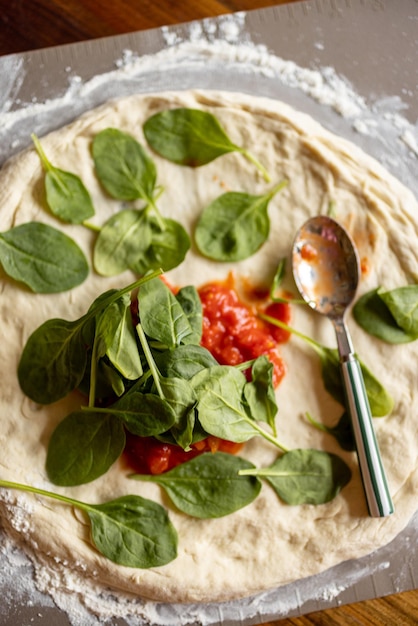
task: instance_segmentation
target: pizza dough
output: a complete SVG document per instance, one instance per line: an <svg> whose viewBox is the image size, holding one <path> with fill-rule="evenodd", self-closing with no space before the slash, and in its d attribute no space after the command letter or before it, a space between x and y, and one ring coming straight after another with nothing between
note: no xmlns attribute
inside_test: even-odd
<svg viewBox="0 0 418 626"><path fill-rule="evenodd" d="M105 279L91 272L86 282L70 292L49 296L32 294L2 274L0 311L2 328L0 478L60 492L85 502L98 503L127 494L139 494L166 505L179 535L179 557L172 563L154 570L136 570L117 566L97 553L90 543L88 525L82 515L52 500L1 490L0 512L7 530L36 555L36 561L56 572L56 585L67 585L70 571L103 587L162 602L213 602L247 596L317 573L343 561L365 555L387 543L402 530L415 512L418 489L418 389L416 383L418 353L414 344L391 346L367 336L350 317L349 324L358 353L395 399L393 414L373 421L396 510L393 516L379 520L368 517L355 455L341 451L333 438L307 424L306 411L331 426L341 410L323 390L316 356L295 336L281 350L288 367L286 377L276 392L279 409L277 423L280 439L288 448L313 447L336 452L352 467L353 479L332 502L318 506L287 506L265 483L257 500L231 516L210 520L191 519L168 505L158 486L130 480L119 462L105 476L80 487L58 488L48 483L44 467L47 442L53 429L68 412L80 404L74 395L47 407L36 406L22 394L15 373L22 349L30 333L49 317L80 318L95 297L110 287L124 286L134 279L130 274ZM52 164L80 175L93 196L98 226L122 206L105 195L94 176L90 146L95 133L110 126L131 134L146 146L141 124L154 112L177 106L202 108L215 114L233 142L246 147L262 161L273 178L270 187L243 156L234 152L198 169L177 166L152 154L163 191L158 203L161 213L179 220L191 234L197 216L205 206L227 189L259 194L285 178L290 184L270 202L271 233L267 242L252 258L236 264L209 262L192 249L183 264L167 275L175 285L199 285L208 280L225 278L229 271L265 285L271 281L279 259L288 255L296 229L310 216L325 211L332 202L338 219L347 227L356 242L364 269L359 295L381 284L387 289L418 281L418 205L412 194L377 163L352 144L329 133L311 119L280 102L238 94L198 91L131 96L105 105L84 115L74 123L40 140ZM10 160L0 173L1 231L33 219L52 224L76 239L90 259L94 233L80 226L61 226L45 209L41 164L34 150L30 149ZM301 307L294 307L292 325L332 348L336 344L331 323ZM277 451L263 441L253 439L241 454L260 466L272 463Z"/></svg>

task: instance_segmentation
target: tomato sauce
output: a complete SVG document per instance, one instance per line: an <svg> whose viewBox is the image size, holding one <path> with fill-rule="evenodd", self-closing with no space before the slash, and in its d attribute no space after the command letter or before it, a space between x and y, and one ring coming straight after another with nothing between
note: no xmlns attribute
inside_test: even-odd
<svg viewBox="0 0 418 626"><path fill-rule="evenodd" d="M140 437L127 433L127 440L124 452L125 460L131 469L133 469L136 473L157 475L165 472L205 452L215 452L220 451L232 454L237 454L243 446L243 444L231 442L212 436L210 436L203 440L192 445L190 450L186 452L179 446L172 444L162 442L152 437Z"/></svg>
<svg viewBox="0 0 418 626"><path fill-rule="evenodd" d="M265 354L273 364L273 383L276 388L285 374L285 365L278 351L277 344L287 341L289 337L288 332L257 317L260 309L267 315L288 323L290 319L290 304L273 302L263 306L259 304L251 305L241 301L234 287L227 281L223 283L210 283L199 289L199 295L202 302L203 312L203 328L202 345L210 351L220 364L229 365L237 365L256 358Z"/></svg>
<svg viewBox="0 0 418 626"><path fill-rule="evenodd" d="M221 365L237 365L254 359L265 354L273 365L273 383L276 388L285 375L285 365L278 349L278 344L286 342L289 338L288 332L261 319L258 314L262 312L271 317L289 324L291 315L290 304L268 301L268 291L246 286L245 293L246 301L241 300L235 288L233 278L229 277L226 281L208 283L199 289L199 295L202 303L203 321L202 346L208 349ZM192 445L190 450L186 452L179 446L159 441L153 437L141 438L127 433L127 441L125 449L125 460L135 472L145 474L160 474L205 452L221 451L233 454L237 454L243 445L227 441L211 436Z"/></svg>

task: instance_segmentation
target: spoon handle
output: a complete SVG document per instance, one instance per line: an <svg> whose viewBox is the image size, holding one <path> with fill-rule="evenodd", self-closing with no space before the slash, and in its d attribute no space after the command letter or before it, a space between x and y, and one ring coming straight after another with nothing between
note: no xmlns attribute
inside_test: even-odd
<svg viewBox="0 0 418 626"><path fill-rule="evenodd" d="M372 422L371 412L360 365L355 355L351 353L345 356L341 363L342 374L346 395L357 451L360 470L370 515L374 517L382 517L390 515L395 511L389 490Z"/></svg>

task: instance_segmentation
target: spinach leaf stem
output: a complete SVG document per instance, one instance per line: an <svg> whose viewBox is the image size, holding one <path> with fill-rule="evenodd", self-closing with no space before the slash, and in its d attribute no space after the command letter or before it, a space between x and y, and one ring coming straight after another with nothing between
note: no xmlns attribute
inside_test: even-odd
<svg viewBox="0 0 418 626"><path fill-rule="evenodd" d="M164 400L165 398L160 382L160 378L161 376L156 365L149 347L147 339L140 322L136 327L136 328L141 345L155 384L160 398Z"/></svg>
<svg viewBox="0 0 418 626"><path fill-rule="evenodd" d="M241 149L237 147L237 151L239 151L247 160L251 162L262 175L266 182L271 182L271 178L266 168L262 164L252 153L245 149Z"/></svg>
<svg viewBox="0 0 418 626"><path fill-rule="evenodd" d="M0 479L0 487L10 489L19 490L25 492L31 493L60 501L75 507L86 510L90 510L91 507L87 504L60 494L41 489L33 486L23 484Z"/></svg>
<svg viewBox="0 0 418 626"><path fill-rule="evenodd" d="M252 420L248 420L251 422L251 426L264 438L278 448L283 452L287 452L290 450L287 448L282 444L272 435L271 435L265 430L256 422Z"/></svg>
<svg viewBox="0 0 418 626"><path fill-rule="evenodd" d="M86 220L82 222L82 225L88 229L94 232L99 232L103 229L101 227L90 222Z"/></svg>
<svg viewBox="0 0 418 626"><path fill-rule="evenodd" d="M33 133L32 135L31 133L31 138L34 144L39 157L41 161L42 165L46 171L52 172L53 171L53 167L47 157L45 153L37 136Z"/></svg>
<svg viewBox="0 0 418 626"><path fill-rule="evenodd" d="M281 328L286 331L297 336L306 342L314 348L318 354L322 354L323 349L321 345L313 339L278 319L259 312L258 316L265 321L271 324Z"/></svg>

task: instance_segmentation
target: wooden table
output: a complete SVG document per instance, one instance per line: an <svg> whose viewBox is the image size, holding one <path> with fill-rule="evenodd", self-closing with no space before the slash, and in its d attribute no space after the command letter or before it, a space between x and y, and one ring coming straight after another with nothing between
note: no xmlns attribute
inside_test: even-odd
<svg viewBox="0 0 418 626"><path fill-rule="evenodd" d="M0 55L19 52L152 28L239 11L255 9L292 2L297 0L114 0L107 2L100 0L0 0ZM327 626L350 625L363 626L412 626L418 624L418 591L411 591L380 599L363 602L314 613L302 617L279 620L263 626Z"/></svg>

